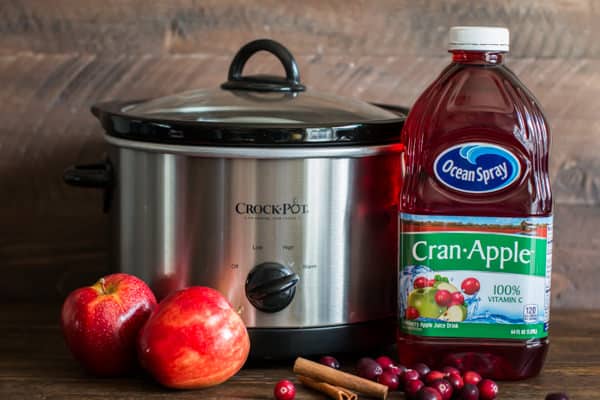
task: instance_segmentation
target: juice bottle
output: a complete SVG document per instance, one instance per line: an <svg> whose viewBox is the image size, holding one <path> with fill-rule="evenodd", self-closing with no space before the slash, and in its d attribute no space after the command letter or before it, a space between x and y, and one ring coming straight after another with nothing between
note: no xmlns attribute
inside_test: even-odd
<svg viewBox="0 0 600 400"><path fill-rule="evenodd" d="M452 61L418 99L411 110L403 131L403 140L406 145L404 181L401 200L400 231L399 312L398 349L401 363L408 366L421 361L435 367L451 365L463 370L474 370L492 379L520 379L536 375L541 370L548 347L552 228L552 201L548 173L549 131L547 122L535 97L503 63L509 47L508 29L487 27L453 27L450 32L449 51L452 55Z"/></svg>

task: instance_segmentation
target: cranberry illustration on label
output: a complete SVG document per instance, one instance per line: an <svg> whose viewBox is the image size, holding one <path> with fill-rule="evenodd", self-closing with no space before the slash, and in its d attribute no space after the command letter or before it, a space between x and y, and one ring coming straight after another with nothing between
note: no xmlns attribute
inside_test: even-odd
<svg viewBox="0 0 600 400"><path fill-rule="evenodd" d="M435 294L435 300L438 305L445 307L449 306L451 302L451 293L447 290L441 289L443 290L438 290Z"/></svg>
<svg viewBox="0 0 600 400"><path fill-rule="evenodd" d="M413 285L415 289L423 288L428 286L428 280L426 277L422 276L416 278Z"/></svg>
<svg viewBox="0 0 600 400"><path fill-rule="evenodd" d="M455 292L451 294L451 305L460 305L464 304L464 296L459 292Z"/></svg>
<svg viewBox="0 0 600 400"><path fill-rule="evenodd" d="M480 289L480 281L473 277L470 277L462 281L461 287L462 291L466 294L468 295L472 295L479 291Z"/></svg>
<svg viewBox="0 0 600 400"><path fill-rule="evenodd" d="M413 320L419 318L419 311L414 307L408 307L406 310L406 318L410 320Z"/></svg>

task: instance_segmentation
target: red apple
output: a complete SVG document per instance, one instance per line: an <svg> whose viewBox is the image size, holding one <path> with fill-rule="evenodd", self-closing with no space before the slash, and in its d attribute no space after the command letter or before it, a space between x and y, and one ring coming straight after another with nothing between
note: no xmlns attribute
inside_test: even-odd
<svg viewBox="0 0 600 400"><path fill-rule="evenodd" d="M80 288L69 294L63 305L61 313L61 325L67 346L73 355L89 373L100 376L115 376L122 375L132 370L136 364L136 339L140 329L156 305L156 299L149 287L141 279L127 274L119 273L106 276L92 286Z"/></svg>
<svg viewBox="0 0 600 400"><path fill-rule="evenodd" d="M222 383L239 371L247 359L250 347L249 337L242 319L219 292L211 288L198 286L175 292L163 300L141 330L139 338L138 351L142 366L160 383L167 387L183 389L208 387Z"/></svg>

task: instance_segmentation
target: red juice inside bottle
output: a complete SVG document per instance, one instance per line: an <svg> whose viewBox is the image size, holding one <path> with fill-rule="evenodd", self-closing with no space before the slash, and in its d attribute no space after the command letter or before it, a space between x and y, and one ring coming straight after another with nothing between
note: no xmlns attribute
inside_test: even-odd
<svg viewBox="0 0 600 400"><path fill-rule="evenodd" d="M552 199L548 174L549 128L538 101L503 62L508 49L508 30L501 28L475 27L456 27L451 29L449 50L453 60L418 99L411 110L403 130L405 173L401 197L398 350L401 363L409 366L422 361L433 367L451 365L463 370L474 370L492 379L523 379L540 373L548 348L552 230Z"/></svg>

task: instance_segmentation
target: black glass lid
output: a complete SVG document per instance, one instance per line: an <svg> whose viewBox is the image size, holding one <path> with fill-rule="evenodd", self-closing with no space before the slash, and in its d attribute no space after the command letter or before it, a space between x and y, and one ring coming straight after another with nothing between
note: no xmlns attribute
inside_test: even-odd
<svg viewBox="0 0 600 400"><path fill-rule="evenodd" d="M307 90L301 82L296 61L287 49L275 41L263 39L247 43L235 56L229 69L228 80L216 89L195 90L150 100L138 101L101 103L93 106L92 111L100 120L109 135L125 139L188 145L292 145L377 144L398 141L407 110L399 107L379 106L330 94ZM286 78L267 75L242 76L243 67L250 57L260 51L266 51L276 56L282 63L286 73Z"/></svg>

